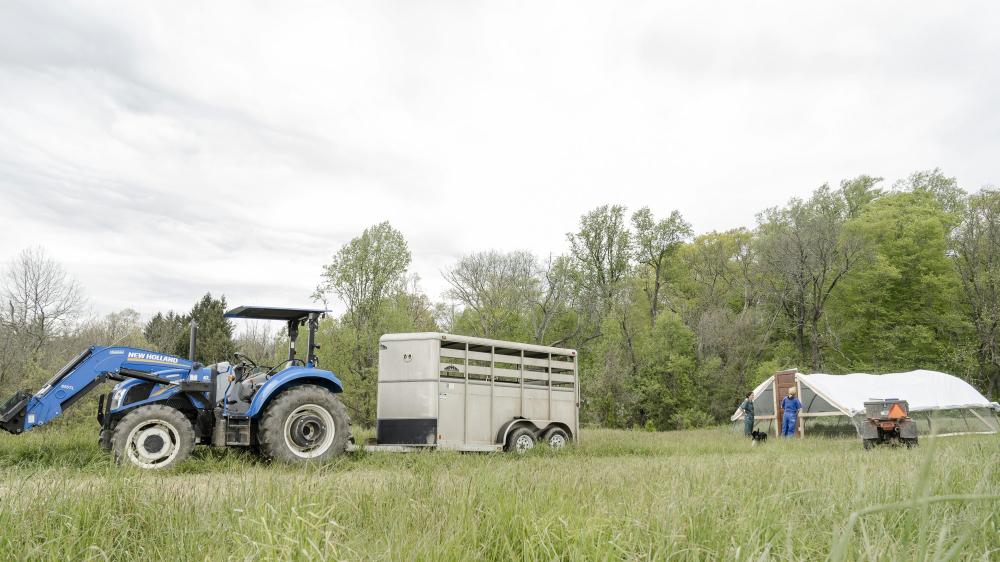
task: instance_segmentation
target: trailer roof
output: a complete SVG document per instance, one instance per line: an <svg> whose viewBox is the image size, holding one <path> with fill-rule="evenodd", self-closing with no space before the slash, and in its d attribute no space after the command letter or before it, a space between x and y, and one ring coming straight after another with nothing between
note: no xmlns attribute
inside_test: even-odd
<svg viewBox="0 0 1000 562"><path fill-rule="evenodd" d="M314 313L322 314L328 312L326 309L265 307L244 305L232 309L226 312L224 316L228 318L260 319L267 320L283 320L287 321L303 319Z"/></svg>
<svg viewBox="0 0 1000 562"><path fill-rule="evenodd" d="M522 350L529 352L576 356L577 352L573 349L546 346L516 342L434 332L413 333L384 334L379 341L440 340L444 342L456 342L467 343L471 345Z"/></svg>

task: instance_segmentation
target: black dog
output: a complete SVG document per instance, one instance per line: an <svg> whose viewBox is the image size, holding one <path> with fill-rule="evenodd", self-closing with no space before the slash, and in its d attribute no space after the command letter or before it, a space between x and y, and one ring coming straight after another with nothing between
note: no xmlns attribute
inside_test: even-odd
<svg viewBox="0 0 1000 562"><path fill-rule="evenodd" d="M751 432L751 436L754 446L758 442L765 443L768 437L767 433L756 430Z"/></svg>

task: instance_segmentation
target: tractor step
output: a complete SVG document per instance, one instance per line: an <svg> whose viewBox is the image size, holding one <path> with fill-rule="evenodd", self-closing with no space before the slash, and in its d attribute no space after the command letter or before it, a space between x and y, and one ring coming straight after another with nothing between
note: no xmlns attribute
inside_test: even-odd
<svg viewBox="0 0 1000 562"><path fill-rule="evenodd" d="M232 416L226 419L226 445L231 446L249 446L251 443L250 435L251 427L251 418L243 416L236 417Z"/></svg>

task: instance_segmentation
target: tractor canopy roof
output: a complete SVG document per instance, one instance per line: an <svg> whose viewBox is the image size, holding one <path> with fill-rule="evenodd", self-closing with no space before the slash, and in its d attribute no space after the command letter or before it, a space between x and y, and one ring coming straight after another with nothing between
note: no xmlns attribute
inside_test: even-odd
<svg viewBox="0 0 1000 562"><path fill-rule="evenodd" d="M311 314L324 314L329 311L325 309L307 308L291 308L248 306L244 305L232 309L226 312L224 316L228 318L258 319L269 320L280 320L287 321L302 320L306 318Z"/></svg>

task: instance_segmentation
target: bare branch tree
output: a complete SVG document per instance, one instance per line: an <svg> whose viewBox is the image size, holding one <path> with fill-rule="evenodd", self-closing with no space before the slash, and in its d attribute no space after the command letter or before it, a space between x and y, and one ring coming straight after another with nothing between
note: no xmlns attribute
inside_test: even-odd
<svg viewBox="0 0 1000 562"><path fill-rule="evenodd" d="M530 252L520 251L505 253L493 250L465 255L450 269L442 274L451 287L447 294L474 312L479 325L480 336L492 337L512 328L522 316L529 312L539 293L539 270L536 258Z"/></svg>
<svg viewBox="0 0 1000 562"><path fill-rule="evenodd" d="M132 309L125 309L120 311L110 313L102 318L92 320L83 325L81 329L74 339L81 340L80 345L126 345L134 347L149 347L143 332L143 325L140 314Z"/></svg>
<svg viewBox="0 0 1000 562"><path fill-rule="evenodd" d="M242 327L242 331L234 338L237 349L262 364L271 364L271 360L275 357L275 350L278 337L273 328L273 323L265 321L246 321Z"/></svg>
<svg viewBox="0 0 1000 562"><path fill-rule="evenodd" d="M23 250L6 268L0 281L0 298L2 302L0 313L0 324L17 336L24 338L35 354L53 337L70 329L78 318L86 302L78 283L71 278L59 263L49 258L43 249L35 247Z"/></svg>
<svg viewBox="0 0 1000 562"><path fill-rule="evenodd" d="M553 319L559 314L564 312L573 295L573 276L571 258L567 256L560 256L554 257L550 255L540 276L536 302L534 304L535 314L531 316L535 343L542 343Z"/></svg>
<svg viewBox="0 0 1000 562"><path fill-rule="evenodd" d="M814 371L820 367L820 322L830 296L846 275L869 257L868 246L863 238L844 228L849 215L849 208L842 190L833 191L825 184L817 189L807 201L792 199L786 208L765 210L760 219L760 252L772 295L794 324L796 345L804 360L807 341L810 349L809 361Z"/></svg>
<svg viewBox="0 0 1000 562"><path fill-rule="evenodd" d="M970 311L978 342L977 357L980 367L978 385L995 400L1000 394L1000 191L987 189L971 197L961 223L953 236L952 245L953 260L961 281L964 297Z"/></svg>

